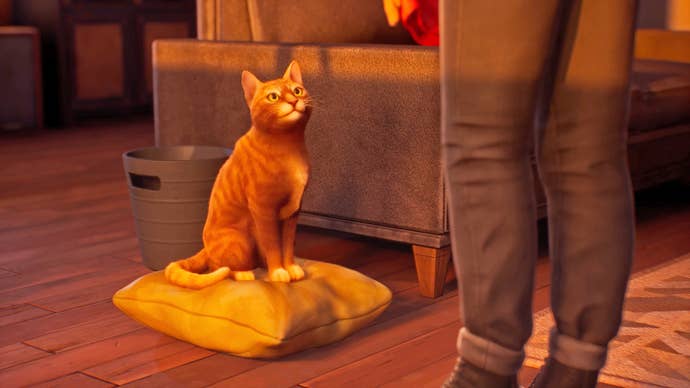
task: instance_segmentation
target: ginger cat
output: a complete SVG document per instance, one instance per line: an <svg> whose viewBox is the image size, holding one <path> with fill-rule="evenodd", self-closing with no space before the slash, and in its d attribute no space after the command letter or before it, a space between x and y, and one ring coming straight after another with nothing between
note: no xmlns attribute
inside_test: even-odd
<svg viewBox="0 0 690 388"><path fill-rule="evenodd" d="M194 289L204 288L228 277L238 280L254 280L253 269L262 266L267 268L269 280L276 282L300 281L305 275L303 269L295 263L293 254L298 214L304 190L308 180L309 168L304 133L311 111L309 95L304 87L299 66L294 60L288 67L282 78L265 82L260 81L248 71L242 72L242 84L245 98L251 114L252 126L236 143L232 154L220 169L211 193L207 218L203 232L204 249L192 257L170 263L165 270L166 279L173 284Z"/></svg>

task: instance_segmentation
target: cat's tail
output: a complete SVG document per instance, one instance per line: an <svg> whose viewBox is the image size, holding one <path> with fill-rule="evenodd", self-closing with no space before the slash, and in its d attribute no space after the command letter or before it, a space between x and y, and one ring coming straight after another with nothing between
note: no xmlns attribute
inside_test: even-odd
<svg viewBox="0 0 690 388"><path fill-rule="evenodd" d="M210 273L204 274L198 273L206 269L208 261L205 251L202 249L199 253L189 258L173 262L168 265L165 270L165 277L171 283L183 287L194 289L199 289L207 287L216 283L228 277L232 271L227 267L222 267Z"/></svg>

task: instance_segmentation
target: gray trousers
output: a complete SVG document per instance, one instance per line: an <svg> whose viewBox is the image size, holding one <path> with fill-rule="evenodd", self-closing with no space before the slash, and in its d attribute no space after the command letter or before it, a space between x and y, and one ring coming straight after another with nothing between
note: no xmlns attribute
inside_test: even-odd
<svg viewBox="0 0 690 388"><path fill-rule="evenodd" d="M441 0L442 145L449 201L452 248L461 297L461 311L465 326L459 334L458 345L461 358L498 374L515 374L524 359L523 348L532 331L531 306L537 243L535 197L530 155L533 148L548 201L549 242L552 265L551 303L556 323L550 338L550 355L564 364L584 370L599 370L605 363L608 342L616 335L621 321L622 307L633 254L634 220L632 192L627 161L627 117L636 5L634 0L593 0L571 1L547 0Z"/></svg>

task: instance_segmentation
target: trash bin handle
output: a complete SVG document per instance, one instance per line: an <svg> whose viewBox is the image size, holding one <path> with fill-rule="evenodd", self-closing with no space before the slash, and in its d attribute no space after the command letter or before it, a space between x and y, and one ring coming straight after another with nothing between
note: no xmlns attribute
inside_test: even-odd
<svg viewBox="0 0 690 388"><path fill-rule="evenodd" d="M154 191L160 191L161 187L161 179L157 176L145 175L128 172L128 176L129 180L131 186L142 189Z"/></svg>

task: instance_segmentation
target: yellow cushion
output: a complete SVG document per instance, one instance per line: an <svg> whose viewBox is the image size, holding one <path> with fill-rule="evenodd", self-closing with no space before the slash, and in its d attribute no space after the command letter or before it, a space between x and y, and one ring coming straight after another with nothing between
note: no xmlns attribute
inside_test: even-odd
<svg viewBox="0 0 690 388"><path fill-rule="evenodd" d="M162 270L145 275L118 291L113 297L114 304L132 318L156 330L202 347L230 353L241 357L268 358L281 356L308 348L325 345L341 339L365 326L383 312L390 303L392 296L390 290L380 283L357 272L334 264L298 259L307 274L304 280L287 284L264 281L267 271L260 269L255 270L256 278L262 280L242 281L225 280L201 290L191 290L168 284Z"/></svg>

